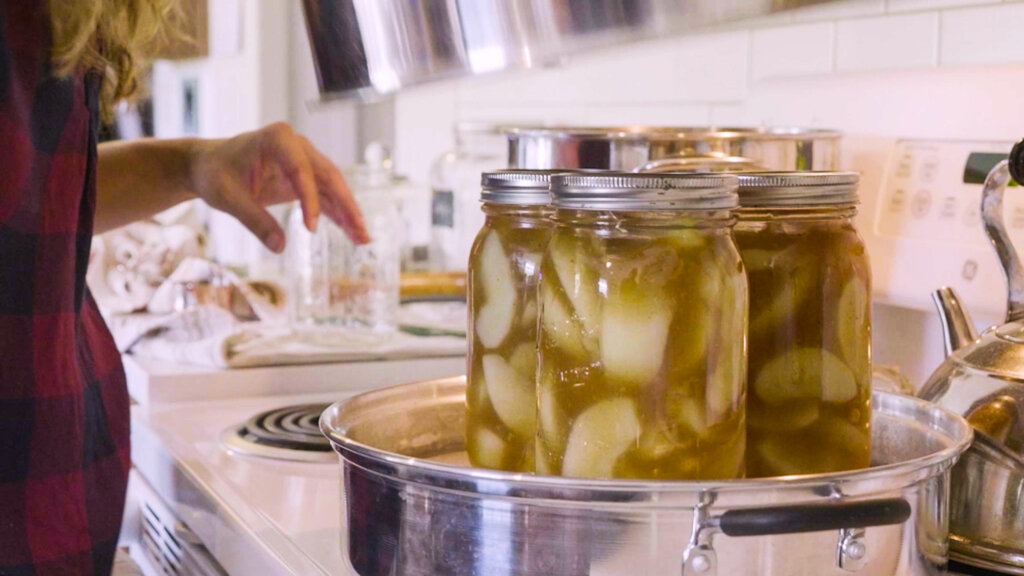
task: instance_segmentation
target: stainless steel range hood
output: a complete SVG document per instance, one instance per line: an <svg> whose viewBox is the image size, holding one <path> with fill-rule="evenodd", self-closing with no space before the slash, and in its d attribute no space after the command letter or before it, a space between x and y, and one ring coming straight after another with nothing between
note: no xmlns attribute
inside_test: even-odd
<svg viewBox="0 0 1024 576"><path fill-rule="evenodd" d="M559 62L568 55L595 48L605 48L628 42L685 32L828 0L303 0L305 16L312 46L322 97L355 96L373 97L432 80L548 65Z"/></svg>

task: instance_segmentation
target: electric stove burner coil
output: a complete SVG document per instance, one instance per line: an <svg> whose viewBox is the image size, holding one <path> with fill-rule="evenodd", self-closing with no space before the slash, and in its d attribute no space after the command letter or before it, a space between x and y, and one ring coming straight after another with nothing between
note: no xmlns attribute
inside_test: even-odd
<svg viewBox="0 0 1024 576"><path fill-rule="evenodd" d="M330 405L325 403L289 406L263 412L253 416L242 425L225 431L223 440L229 450L248 455L274 459L301 461L335 461L329 441L321 434L318 423L321 413Z"/></svg>

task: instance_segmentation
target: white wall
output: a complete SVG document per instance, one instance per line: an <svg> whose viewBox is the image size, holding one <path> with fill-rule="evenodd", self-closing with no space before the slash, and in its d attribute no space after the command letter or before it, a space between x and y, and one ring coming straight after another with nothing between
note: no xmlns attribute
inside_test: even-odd
<svg viewBox="0 0 1024 576"><path fill-rule="evenodd" d="M154 65L154 119L156 136L165 138L182 136L182 96L185 82L194 79L198 82L199 137L227 137L277 121L288 121L338 164L348 165L355 160L356 106L353 102L320 103L310 49L299 2L291 0L217 0L210 3L210 56L199 60L175 62L160 61Z"/></svg>
<svg viewBox="0 0 1024 576"><path fill-rule="evenodd" d="M219 0L210 4L209 34L211 48L209 57L198 60L156 62L153 69L154 127L156 136L165 138L185 135L182 118L184 85L193 80L198 88L198 137L225 137L255 128L270 121L283 119L282 109L286 107L287 95L284 91L264 91L265 84L275 73L263 61L272 61L281 49L280 37L287 38L287 29L273 13L280 12L278 2L262 2L258 0ZM275 22L279 26L275 34Z"/></svg>

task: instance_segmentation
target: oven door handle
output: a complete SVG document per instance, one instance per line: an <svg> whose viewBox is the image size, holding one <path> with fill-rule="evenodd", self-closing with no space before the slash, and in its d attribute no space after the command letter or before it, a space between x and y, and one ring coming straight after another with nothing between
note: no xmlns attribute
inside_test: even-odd
<svg viewBox="0 0 1024 576"><path fill-rule="evenodd" d="M728 510L715 519L718 529L727 536L737 537L775 535L825 531L902 524L910 517L912 510L910 504L904 498L891 498L846 502L836 502Z"/></svg>

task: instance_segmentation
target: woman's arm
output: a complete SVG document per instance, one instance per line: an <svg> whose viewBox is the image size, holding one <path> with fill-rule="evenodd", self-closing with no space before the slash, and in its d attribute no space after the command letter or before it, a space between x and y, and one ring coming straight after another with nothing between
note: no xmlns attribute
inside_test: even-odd
<svg viewBox="0 0 1024 576"><path fill-rule="evenodd" d="M213 207L234 215L272 250L280 253L285 243L283 230L264 207L295 199L300 200L307 228L314 230L321 211L345 230L354 241L361 243L369 240L356 204L338 169L313 147L311 143L284 124L276 124L226 140L181 139L173 140L145 140L105 143L99 147L95 232L100 233L153 215L186 200L199 197Z"/></svg>
<svg viewBox="0 0 1024 576"><path fill-rule="evenodd" d="M138 220L142 220L182 202L195 198L190 178L190 167L193 151L198 143L195 139L174 140L146 140L109 142L99 145L99 168L97 174L97 207L94 226L96 234L102 233Z"/></svg>

